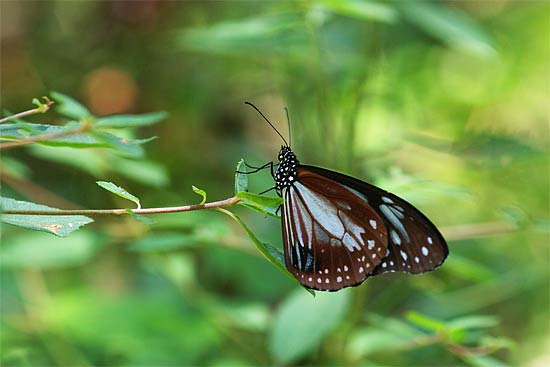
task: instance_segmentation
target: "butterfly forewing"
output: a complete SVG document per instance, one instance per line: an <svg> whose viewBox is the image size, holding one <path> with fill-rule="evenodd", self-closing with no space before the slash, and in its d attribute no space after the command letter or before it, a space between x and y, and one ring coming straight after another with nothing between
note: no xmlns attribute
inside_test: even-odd
<svg viewBox="0 0 550 367"><path fill-rule="evenodd" d="M286 265L289 270L301 283L310 288L322 290L335 290L359 284L382 262L387 253L388 238L382 217L370 206L362 193L317 173L297 167L297 181L282 190L285 201L282 218Z"/></svg>
<svg viewBox="0 0 550 367"><path fill-rule="evenodd" d="M305 170L329 178L349 189L355 190L363 196L373 210L381 217L388 236L388 254L370 275L375 275L391 271L399 271L411 273L422 273L433 269L442 264L448 254L447 244L437 228L416 208L404 200L379 188L349 176L312 166L301 166Z"/></svg>

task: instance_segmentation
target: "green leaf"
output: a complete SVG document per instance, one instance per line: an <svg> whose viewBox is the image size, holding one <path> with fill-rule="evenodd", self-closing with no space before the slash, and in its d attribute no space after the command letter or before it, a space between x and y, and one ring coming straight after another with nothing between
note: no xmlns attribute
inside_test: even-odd
<svg viewBox="0 0 550 367"><path fill-rule="evenodd" d="M285 264L285 261L284 254L280 249L269 243L263 243L263 245L268 252L276 259L278 263L283 264Z"/></svg>
<svg viewBox="0 0 550 367"><path fill-rule="evenodd" d="M273 246L266 243L261 242L254 234L250 229L238 216L231 212L222 208L217 210L229 216L232 218L242 227L245 232L253 242L262 255L273 265L284 274L293 280L297 282L297 280L287 271L283 256L280 251ZM308 291L311 295L315 295L315 292L306 288L302 288Z"/></svg>
<svg viewBox="0 0 550 367"><path fill-rule="evenodd" d="M152 125L161 121L168 117L168 113L164 112L154 112L150 113L136 115L115 115L97 118L97 119L94 125L97 127L106 128L129 128Z"/></svg>
<svg viewBox="0 0 550 367"><path fill-rule="evenodd" d="M199 195L202 196L202 199L199 205L203 205L206 201L206 192L200 189L193 185L192 188L193 191Z"/></svg>
<svg viewBox="0 0 550 367"><path fill-rule="evenodd" d="M490 356L484 355L477 355L473 354L471 355L462 355L461 358L466 361L469 366L478 367L505 367L510 365L505 363Z"/></svg>
<svg viewBox="0 0 550 367"><path fill-rule="evenodd" d="M146 224L152 224L156 223L156 221L148 217L141 215L139 215L134 212L130 209L126 209L126 211L131 217L133 219L139 222Z"/></svg>
<svg viewBox="0 0 550 367"><path fill-rule="evenodd" d="M248 191L248 178L246 174L238 173L241 172L245 172L246 170L245 163L244 159L241 159L238 163L236 168L235 177L235 193L236 195L240 193L240 192L244 192Z"/></svg>
<svg viewBox="0 0 550 367"><path fill-rule="evenodd" d="M156 233L136 241L129 246L129 250L139 252L150 252L167 251L195 246L197 245L197 238L193 235L174 232L165 232L163 233Z"/></svg>
<svg viewBox="0 0 550 367"><path fill-rule="evenodd" d="M89 232L83 231L74 234L69 238L57 238L39 233L33 233L29 232L10 239L0 249L0 266L11 268L30 268L51 269L82 265L94 255L98 247L93 235Z"/></svg>
<svg viewBox="0 0 550 367"><path fill-rule="evenodd" d="M133 202L136 204L138 209L142 207L141 206L139 199L135 196L131 194L124 189L110 182L102 181L97 181L96 183L101 187L114 194L120 197L124 198Z"/></svg>
<svg viewBox="0 0 550 367"><path fill-rule="evenodd" d="M269 215L275 217L280 217L276 213L279 207L284 203L284 199L277 197L272 197L264 196L247 192L241 191L236 196L242 200L238 203L251 209L259 212L265 215Z"/></svg>
<svg viewBox="0 0 550 367"><path fill-rule="evenodd" d="M147 139L135 140L123 138L118 137L112 134L101 131L102 132L94 131L93 136L104 146L106 146L116 150L128 156L135 157L141 157L145 154L141 145L152 140L156 139L156 137L152 137Z"/></svg>
<svg viewBox="0 0 550 367"><path fill-rule="evenodd" d="M35 143L40 145L71 147L77 148L90 147L107 147L116 149L129 155L138 156L143 155L143 150L140 145L157 138L153 137L147 139L135 140L119 137L106 132L93 132L88 133L82 133L53 139ZM72 121L63 126L26 123L22 123L6 124L0 125L0 137L6 139L23 139L45 135L70 133L80 128L80 122Z"/></svg>
<svg viewBox="0 0 550 367"><path fill-rule="evenodd" d="M32 103L37 106L37 107L41 113L44 113L48 111L51 104L53 104L53 101L50 101L47 96L42 98L45 100L45 103L39 102L41 101L37 98L33 98Z"/></svg>
<svg viewBox="0 0 550 367"><path fill-rule="evenodd" d="M93 222L93 219L80 215L65 215L61 216L53 215L27 215L1 214L1 221L14 225L22 227L51 233L61 237L67 236L72 232L89 223ZM20 201L9 198L0 197L0 206L2 210L46 210L57 211L59 209L24 201Z"/></svg>
<svg viewBox="0 0 550 367"><path fill-rule="evenodd" d="M446 324L452 328L465 330L470 329L491 328L497 326L499 323L499 319L493 316L477 315L467 316L455 319Z"/></svg>
<svg viewBox="0 0 550 367"><path fill-rule="evenodd" d="M63 115L74 119L81 120L85 118L93 117L90 111L84 106L71 97L58 92L52 92L51 95L54 100L58 103L56 110L59 113Z"/></svg>
<svg viewBox="0 0 550 367"><path fill-rule="evenodd" d="M269 336L269 349L277 365L287 365L297 361L317 348L323 340L346 315L350 299L350 290L343 290L335 293L323 292L318 292L315 298L298 291L291 293L289 297L285 299L276 312L272 324Z"/></svg>
<svg viewBox="0 0 550 367"><path fill-rule="evenodd" d="M425 1L398 2L399 8L403 16L421 29L451 46L456 47L485 56L490 56L496 53L494 48L487 34L469 17L457 9L434 3Z"/></svg>
<svg viewBox="0 0 550 367"><path fill-rule="evenodd" d="M438 332L448 330L448 325L443 322L423 315L417 312L412 311L407 313L407 319L411 322L427 330Z"/></svg>
<svg viewBox="0 0 550 367"><path fill-rule="evenodd" d="M409 338L405 338L391 331L370 327L362 328L354 332L350 337L347 347L349 354L359 358L368 355L385 352L399 350L411 339Z"/></svg>
<svg viewBox="0 0 550 367"><path fill-rule="evenodd" d="M358 19L370 21L379 21L389 23L394 23L398 17L398 15L395 9L387 4L372 1L350 0L325 0L314 3L314 4L330 10L335 13L356 18Z"/></svg>
<svg viewBox="0 0 550 367"><path fill-rule="evenodd" d="M293 53L300 54L307 45L308 36L304 28L302 18L290 13L272 15L258 16L232 21L221 22L208 27L187 29L180 33L178 39L181 49L214 54L229 55L238 55L249 54L256 56L260 54L279 55L286 55Z"/></svg>

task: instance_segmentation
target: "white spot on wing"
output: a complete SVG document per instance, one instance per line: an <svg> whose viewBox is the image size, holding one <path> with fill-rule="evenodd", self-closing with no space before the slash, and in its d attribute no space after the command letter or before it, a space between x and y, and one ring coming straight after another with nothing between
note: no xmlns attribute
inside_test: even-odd
<svg viewBox="0 0 550 367"><path fill-rule="evenodd" d="M429 252L428 248L424 246L422 246L421 251L422 249L422 254L425 256L427 256Z"/></svg>
<svg viewBox="0 0 550 367"><path fill-rule="evenodd" d="M405 252L401 250L400 253L402 258L406 261L408 257L406 253Z"/></svg>
<svg viewBox="0 0 550 367"><path fill-rule="evenodd" d="M429 244L433 244L433 241L431 237L427 237L427 240Z"/></svg>
<svg viewBox="0 0 550 367"><path fill-rule="evenodd" d="M418 263L420 262L419 258L416 256L415 255L414 260L417 264Z"/></svg>
<svg viewBox="0 0 550 367"><path fill-rule="evenodd" d="M336 280L337 280L338 283L342 282L342 277L340 276L338 276Z"/></svg>
<svg viewBox="0 0 550 367"><path fill-rule="evenodd" d="M360 267L359 269L359 273L363 273L364 270L363 267Z"/></svg>
<svg viewBox="0 0 550 367"><path fill-rule="evenodd" d="M374 248L375 242L374 240L369 240L367 241L368 243L368 249L371 250Z"/></svg>
<svg viewBox="0 0 550 367"><path fill-rule="evenodd" d="M377 223L376 221L371 219L370 221L369 219L369 222L372 228L375 229L377 228Z"/></svg>

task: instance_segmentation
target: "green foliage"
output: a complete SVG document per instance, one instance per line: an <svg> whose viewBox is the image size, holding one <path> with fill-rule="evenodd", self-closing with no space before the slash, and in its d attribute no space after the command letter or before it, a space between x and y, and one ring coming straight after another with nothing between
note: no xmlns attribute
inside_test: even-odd
<svg viewBox="0 0 550 367"><path fill-rule="evenodd" d="M246 174L242 174L241 172L245 172L246 168L245 164L244 159L241 159L238 163L236 168L235 175L235 194L237 195L241 192L247 192L248 190L248 178Z"/></svg>
<svg viewBox="0 0 550 367"><path fill-rule="evenodd" d="M192 190L196 193L202 197L202 199L199 205L203 205L206 201L206 193L205 191L198 188L194 186L192 186Z"/></svg>
<svg viewBox="0 0 550 367"><path fill-rule="evenodd" d="M92 219L82 215L23 215L1 214L0 221L22 227L50 233L60 237L64 237L77 230L81 227L92 222ZM16 200L10 198L0 197L0 208L2 211L9 210L49 210L55 211L59 209L24 201Z"/></svg>
<svg viewBox="0 0 550 367"><path fill-rule="evenodd" d="M344 318L349 306L350 298L349 289L336 293L317 292L315 299L302 292L293 292L280 306L274 317L273 325L269 337L269 347L275 361L280 364L287 364L296 361L310 353L314 354L323 340Z"/></svg>
<svg viewBox="0 0 550 367"><path fill-rule="evenodd" d="M140 200L135 196L131 194L124 189L110 182L102 181L97 181L96 184L108 191L118 196L126 199L135 203L139 209L141 207Z"/></svg>
<svg viewBox="0 0 550 367"><path fill-rule="evenodd" d="M94 255L98 248L98 244L93 235L84 231L72 235L67 238L58 238L37 232L28 232L19 236L11 241L0 249L0 268L4 269L8 268L17 269L53 269L70 267L75 266L81 266L90 259Z"/></svg>
<svg viewBox="0 0 550 367"><path fill-rule="evenodd" d="M57 103L56 109L58 113L73 119L79 120L88 118L92 117L92 113L84 106L80 103L71 97L61 93L57 92L51 92L51 96Z"/></svg>
<svg viewBox="0 0 550 367"><path fill-rule="evenodd" d="M169 207L196 203L200 200L188 187L200 182L197 194L213 202L237 195L238 204L224 209L160 214L106 216L90 218L1 215L0 278L0 364L5 366L56 365L254 366L259 365L409 366L476 366L539 365L547 360L548 312L549 161L547 90L549 25L547 4L510 2L358 1L313 0L306 2L229 2L144 5L57 2L53 4L4 2L0 14L4 32L2 109L12 111L34 111L0 123L2 209L113 208L113 197L97 189L95 181L117 182L148 207ZM242 156L252 163L273 160L281 141L263 121L242 106L243 99L257 104L286 138L285 105L292 118L292 147L302 162L341 171L380 186L409 200L439 226L448 240L451 254L441 269L419 276L392 274L370 278L362 286L335 293L306 294L285 268L277 207L283 202L273 194L257 195L274 185L268 169L251 175L236 173L232 188L233 165ZM43 96L45 85L68 93L54 93L29 105L30 96ZM41 232L53 228L66 239ZM236 171L248 171L241 160Z"/></svg>

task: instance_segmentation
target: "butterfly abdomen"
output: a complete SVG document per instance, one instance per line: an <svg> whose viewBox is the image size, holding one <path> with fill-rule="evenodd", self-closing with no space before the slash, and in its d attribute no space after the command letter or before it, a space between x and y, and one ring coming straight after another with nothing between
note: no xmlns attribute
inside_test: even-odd
<svg viewBox="0 0 550 367"><path fill-rule="evenodd" d="M297 177L297 173L296 169L299 164L299 162L294 154L289 147L283 146L280 151L278 156L279 162L278 168L275 173L275 187L280 196L282 196L281 191L285 188L289 187L292 183L296 181Z"/></svg>

